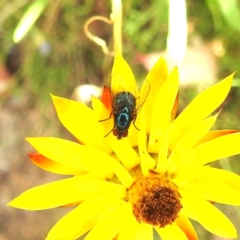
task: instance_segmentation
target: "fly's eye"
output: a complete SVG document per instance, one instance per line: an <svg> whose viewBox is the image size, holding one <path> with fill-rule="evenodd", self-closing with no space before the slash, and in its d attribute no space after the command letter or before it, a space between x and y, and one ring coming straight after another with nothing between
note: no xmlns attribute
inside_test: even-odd
<svg viewBox="0 0 240 240"><path fill-rule="evenodd" d="M128 130L126 130L122 132L122 137L126 137L128 134Z"/></svg>
<svg viewBox="0 0 240 240"><path fill-rule="evenodd" d="M119 130L115 128L114 127L113 131L112 131L114 136L118 136L118 134Z"/></svg>

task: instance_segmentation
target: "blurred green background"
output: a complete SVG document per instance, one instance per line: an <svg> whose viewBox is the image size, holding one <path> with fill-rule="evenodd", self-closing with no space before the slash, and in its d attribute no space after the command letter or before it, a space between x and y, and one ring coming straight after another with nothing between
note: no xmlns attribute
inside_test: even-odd
<svg viewBox="0 0 240 240"><path fill-rule="evenodd" d="M0 197L0 240L18 239L31 240L44 239L48 231L58 219L66 213L69 209L58 209L36 212L29 212L6 207L6 203L28 188L61 178L60 177L43 171L34 166L28 159L26 154L34 150L24 141L24 137L37 136L59 136L72 139L69 133L60 125L51 101L50 93L67 98L80 99L78 86L93 85L100 88L109 82L113 58L104 54L99 46L89 40L83 30L84 24L91 16L100 15L108 18L111 12L111 1L77 0L38 0L34 1L24 0L1 0L0 5ZM171 69L177 62L181 74L180 109L184 108L198 92L235 71L234 86L227 99L221 107L223 109L215 127L219 129L239 129L240 110L239 106L240 90L240 0L192 0L180 1L183 8L177 8L175 13L169 10L174 9L174 0L136 0L128 1L124 0L123 5L123 55L132 68L137 80L141 82L147 74L149 68L159 56L163 55L169 63ZM99 37L105 39L110 49L112 49L112 27L98 20L90 25L90 31ZM225 168L240 174L239 164L240 156L229 158L217 162L216 166ZM234 222L240 236L240 213L238 208L219 205L224 212ZM195 223L200 239L215 240L219 238L210 234L199 225ZM173 48L169 41L185 50L182 56L173 56L169 54ZM187 44L183 39L187 35Z"/></svg>

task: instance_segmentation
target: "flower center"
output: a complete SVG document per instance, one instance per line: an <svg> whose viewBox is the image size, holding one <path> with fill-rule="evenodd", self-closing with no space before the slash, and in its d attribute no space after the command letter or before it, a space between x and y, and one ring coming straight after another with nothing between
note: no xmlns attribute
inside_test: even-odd
<svg viewBox="0 0 240 240"><path fill-rule="evenodd" d="M173 223L178 216L178 214L182 207L180 199L182 198L178 191L176 185L166 178L155 173L151 173L148 177L144 177L137 179L128 191L127 200L132 203L133 214L134 214L138 222L144 222L156 226L160 227L164 227L169 224Z"/></svg>

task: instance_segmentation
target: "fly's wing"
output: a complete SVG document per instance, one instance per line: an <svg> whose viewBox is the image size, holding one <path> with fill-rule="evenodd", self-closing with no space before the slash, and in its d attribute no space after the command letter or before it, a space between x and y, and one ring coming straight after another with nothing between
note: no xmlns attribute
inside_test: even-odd
<svg viewBox="0 0 240 240"><path fill-rule="evenodd" d="M147 79L145 80L144 81L141 86L139 96L137 99L137 103L136 107L137 111L137 115L139 113L141 109L149 94L150 90L150 83Z"/></svg>
<svg viewBox="0 0 240 240"><path fill-rule="evenodd" d="M122 74L114 73L111 78L110 83L110 85L111 91L114 97L119 93L124 92L130 92L136 99L139 95L137 85L135 81L130 81L130 79L123 78Z"/></svg>
<svg viewBox="0 0 240 240"><path fill-rule="evenodd" d="M117 54L115 57L113 66L112 71L111 78L111 82L110 86L114 95L114 97L117 93L126 91L132 93L135 97L135 92L138 88L137 89L137 84L135 80L134 76L131 69L128 64L123 58L123 57Z"/></svg>

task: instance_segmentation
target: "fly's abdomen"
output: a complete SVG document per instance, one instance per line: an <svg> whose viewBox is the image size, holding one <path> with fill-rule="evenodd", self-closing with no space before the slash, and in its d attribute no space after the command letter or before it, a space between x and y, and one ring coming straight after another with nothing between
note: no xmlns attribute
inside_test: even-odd
<svg viewBox="0 0 240 240"><path fill-rule="evenodd" d="M115 119L115 127L120 130L126 130L128 129L130 124L132 120L131 115L127 113L121 113L117 115Z"/></svg>

